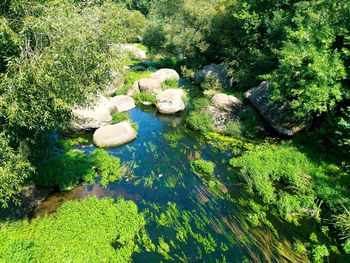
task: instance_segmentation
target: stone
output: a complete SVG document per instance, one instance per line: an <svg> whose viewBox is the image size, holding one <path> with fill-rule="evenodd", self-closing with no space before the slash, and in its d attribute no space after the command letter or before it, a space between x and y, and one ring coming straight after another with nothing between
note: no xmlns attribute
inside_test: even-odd
<svg viewBox="0 0 350 263"><path fill-rule="evenodd" d="M116 110L118 112L125 112L130 110L136 107L134 99L129 96L123 95L118 95L120 96L116 96L110 99L111 108L112 110Z"/></svg>
<svg viewBox="0 0 350 263"><path fill-rule="evenodd" d="M108 148L117 147L125 144L133 140L137 137L137 133L136 131L127 120L117 124L104 126L96 130L93 136L93 142L97 147Z"/></svg>
<svg viewBox="0 0 350 263"><path fill-rule="evenodd" d="M283 102L273 102L270 98L271 92L269 84L266 80L257 87L251 89L247 91L244 95L247 100L256 108L259 113L270 126L279 134L283 136L292 136L309 126L310 122L310 118L299 119L295 118L292 109L287 101Z"/></svg>
<svg viewBox="0 0 350 263"><path fill-rule="evenodd" d="M162 82L158 79L148 78L144 78L139 81L139 90L142 92L147 92L151 93L156 94L160 93L162 90Z"/></svg>
<svg viewBox="0 0 350 263"><path fill-rule="evenodd" d="M186 106L183 100L183 98L185 95L184 91L181 89L168 89L158 94L156 98L157 102L156 105L158 109L159 112L165 114L173 114L184 110Z"/></svg>
<svg viewBox="0 0 350 263"><path fill-rule="evenodd" d="M230 118L231 116L229 112L219 109L213 106L207 106L209 107L205 108L204 112L212 116L214 121L214 125L217 131L223 131L225 130L227 121L231 119Z"/></svg>
<svg viewBox="0 0 350 263"><path fill-rule="evenodd" d="M135 95L136 93L140 92L139 86L139 82L137 81L136 81L131 88L130 88L126 94L127 96L131 96L131 97Z"/></svg>
<svg viewBox="0 0 350 263"><path fill-rule="evenodd" d="M179 81L180 77L178 73L174 70L172 69L165 68L161 69L152 74L151 77L153 79L157 79L161 81L161 83L163 83L167 80L175 80Z"/></svg>
<svg viewBox="0 0 350 263"><path fill-rule="evenodd" d="M135 71L144 71L147 69L145 67L141 65L136 65L138 66L132 66L129 68Z"/></svg>
<svg viewBox="0 0 350 263"><path fill-rule="evenodd" d="M147 59L147 57L146 52L138 48L134 45L130 44L119 44L117 45L112 45L111 47L112 51L126 52L130 54L134 57L139 60L143 60Z"/></svg>
<svg viewBox="0 0 350 263"><path fill-rule="evenodd" d="M211 100L214 106L220 109L227 111L232 111L241 107L243 104L240 100L235 97L234 96L221 93L214 95Z"/></svg>
<svg viewBox="0 0 350 263"><path fill-rule="evenodd" d="M112 72L112 79L113 79L110 84L109 84L105 90L105 94L109 96L114 94L116 90L117 90L123 87L125 82L124 78L120 73L116 72Z"/></svg>
<svg viewBox="0 0 350 263"><path fill-rule="evenodd" d="M210 82L208 83L214 82L221 87L230 87L232 83L228 77L227 78L227 73L223 65L217 64L210 64L197 71L195 77L195 81L198 85L204 82Z"/></svg>
<svg viewBox="0 0 350 263"><path fill-rule="evenodd" d="M105 97L100 95L96 103L92 106L84 108L78 107L73 108L73 115L72 130L80 131L96 129L102 126L108 125L112 121L112 117L110 111L111 105L109 100Z"/></svg>

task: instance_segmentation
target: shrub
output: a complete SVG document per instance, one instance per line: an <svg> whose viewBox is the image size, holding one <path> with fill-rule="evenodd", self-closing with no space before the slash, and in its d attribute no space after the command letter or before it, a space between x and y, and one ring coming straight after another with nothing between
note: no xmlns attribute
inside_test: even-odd
<svg viewBox="0 0 350 263"><path fill-rule="evenodd" d="M341 239L345 240L344 244L343 245L344 251L349 254L350 254L350 212L348 209L344 208L345 211L343 213L333 216L333 218L334 226L339 229Z"/></svg>
<svg viewBox="0 0 350 263"><path fill-rule="evenodd" d="M328 257L329 256L329 252L326 246L324 245L316 245L312 250L312 257L315 263L320 263L324 262L324 257Z"/></svg>
<svg viewBox="0 0 350 263"><path fill-rule="evenodd" d="M30 221L22 221L5 224L0 231L0 258L5 262L72 262L131 262L133 253L137 251L137 244L140 236L148 239L144 229L145 223L145 219L138 211L135 203L120 199L116 202L112 199L97 199L96 196L79 201L73 201L65 203L55 214L42 218L37 218Z"/></svg>
<svg viewBox="0 0 350 263"><path fill-rule="evenodd" d="M226 128L224 132L225 134L233 137L240 138L242 135L241 127L241 123L238 121L228 121L226 125Z"/></svg>
<svg viewBox="0 0 350 263"><path fill-rule="evenodd" d="M191 161L191 168L193 172L202 176L213 176L215 168L215 164L209 161L201 160L193 160L195 161Z"/></svg>

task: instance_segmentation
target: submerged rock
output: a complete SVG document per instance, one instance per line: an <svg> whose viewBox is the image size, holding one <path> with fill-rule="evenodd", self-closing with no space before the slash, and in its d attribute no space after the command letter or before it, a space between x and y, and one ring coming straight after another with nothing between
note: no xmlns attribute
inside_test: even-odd
<svg viewBox="0 0 350 263"><path fill-rule="evenodd" d="M218 108L227 111L232 111L241 107L243 104L240 100L235 97L234 96L221 93L214 95L211 101L212 101L213 105Z"/></svg>
<svg viewBox="0 0 350 263"><path fill-rule="evenodd" d="M138 84L139 86L139 90L142 92L147 92L157 94L161 92L162 90L162 82L158 79L148 78L144 78L140 80Z"/></svg>
<svg viewBox="0 0 350 263"><path fill-rule="evenodd" d="M146 52L142 50L131 44L120 44L116 45L113 45L111 48L116 51L125 52L129 53L137 59L142 60L148 59L147 58Z"/></svg>
<svg viewBox="0 0 350 263"><path fill-rule="evenodd" d="M97 101L94 106L83 108L79 107L73 108L73 116L72 129L78 131L89 130L96 129L102 126L108 125L112 121L112 117L110 111L111 105L109 99L103 96L99 96Z"/></svg>
<svg viewBox="0 0 350 263"><path fill-rule="evenodd" d="M130 96L122 95L118 96L116 96L110 99L111 108L112 110L116 110L119 112L123 112L128 111L136 107L135 102Z"/></svg>
<svg viewBox="0 0 350 263"><path fill-rule="evenodd" d="M223 87L227 87L231 86L231 82L227 76L227 73L225 69L222 65L216 64L210 64L197 71L195 77L195 82L197 83L210 82L217 81L220 86Z"/></svg>
<svg viewBox="0 0 350 263"><path fill-rule="evenodd" d="M161 69L152 74L151 77L153 79L157 79L161 81L161 83L163 83L167 80L175 80L179 81L180 77L178 73L174 70L172 69L165 68Z"/></svg>
<svg viewBox="0 0 350 263"><path fill-rule="evenodd" d="M93 136L93 140L94 144L98 147L110 148L120 146L125 144L133 140L137 137L137 133L136 131L127 120L122 122L117 124L104 126L96 130Z"/></svg>
<svg viewBox="0 0 350 263"><path fill-rule="evenodd" d="M164 91L157 95L156 99L157 101L156 105L160 113L167 114L173 114L184 110L186 106L185 105L183 98L185 96L185 92L181 89L169 89Z"/></svg>
<svg viewBox="0 0 350 263"><path fill-rule="evenodd" d="M253 106L257 109L260 114L265 120L275 131L281 135L288 136L292 136L294 135L308 126L309 122L307 119L300 120L295 117L291 108L288 102L272 102L270 98L270 93L271 93L268 81L264 81L257 87L251 89L244 94L245 98L247 98Z"/></svg>

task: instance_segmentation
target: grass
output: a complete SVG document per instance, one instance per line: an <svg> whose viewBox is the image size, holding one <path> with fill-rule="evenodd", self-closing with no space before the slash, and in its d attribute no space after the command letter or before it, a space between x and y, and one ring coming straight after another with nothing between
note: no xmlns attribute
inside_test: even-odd
<svg viewBox="0 0 350 263"><path fill-rule="evenodd" d="M112 114L112 124L116 124L121 122L130 120L130 118L128 114L129 113L121 112L116 112Z"/></svg>
<svg viewBox="0 0 350 263"><path fill-rule="evenodd" d="M133 85L136 81L138 81L143 78L148 78L154 71L149 70L143 71L135 71L131 69L126 71L125 72L124 77L125 81L124 86L116 91L116 95L125 95L127 92Z"/></svg>
<svg viewBox="0 0 350 263"><path fill-rule="evenodd" d="M163 84L163 86L162 84L163 89L178 89L179 87L179 85L178 80L174 79L167 79Z"/></svg>

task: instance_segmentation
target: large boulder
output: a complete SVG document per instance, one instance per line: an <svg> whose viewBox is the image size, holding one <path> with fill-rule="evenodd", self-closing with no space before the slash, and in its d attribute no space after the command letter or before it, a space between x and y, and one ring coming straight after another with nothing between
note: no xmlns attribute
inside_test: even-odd
<svg viewBox="0 0 350 263"><path fill-rule="evenodd" d="M78 107L73 108L73 116L72 129L78 131L89 130L96 129L100 127L108 124L112 121L112 117L110 111L111 105L109 99L103 96L99 96L97 102L92 106L84 108Z"/></svg>
<svg viewBox="0 0 350 263"><path fill-rule="evenodd" d="M161 83L163 83L167 80L175 80L179 81L180 77L178 73L174 70L172 69L165 68L161 69L152 74L151 77L153 79L157 79L161 81Z"/></svg>
<svg viewBox="0 0 350 263"><path fill-rule="evenodd" d="M186 106L183 100L183 99L185 95L184 91L181 89L169 89L164 91L157 95L156 99L157 101L156 105L158 109L159 112L165 114L173 114L184 110Z"/></svg>
<svg viewBox="0 0 350 263"><path fill-rule="evenodd" d="M114 45L111 47L113 51L126 52L130 54L136 58L136 59L143 60L147 59L147 57L146 52L138 48L134 45L130 44L117 44L119 45Z"/></svg>
<svg viewBox="0 0 350 263"><path fill-rule="evenodd" d="M230 87L232 84L230 80L227 76L227 73L225 69L222 65L216 64L210 64L197 71L195 77L195 82L198 84L205 82L210 82L208 83L215 82L222 87Z"/></svg>
<svg viewBox="0 0 350 263"><path fill-rule="evenodd" d="M93 136L93 143L98 147L110 148L115 147L126 144L127 143L133 140L137 137L137 133L136 131L127 120L122 122L117 124L104 126L96 130Z"/></svg>
<svg viewBox="0 0 350 263"><path fill-rule="evenodd" d="M157 94L161 92L162 90L162 83L159 79L149 78L143 78L139 81L138 86L139 84L139 90L142 92L147 92Z"/></svg>
<svg viewBox="0 0 350 263"><path fill-rule="evenodd" d="M286 136L292 136L305 128L309 125L309 119L297 119L293 114L293 112L288 102L273 102L270 98L271 92L268 81L264 81L257 87L253 88L249 90L244 94L245 98L249 100L252 105L257 109L260 114L265 120L275 131L281 135Z"/></svg>
<svg viewBox="0 0 350 263"><path fill-rule="evenodd" d="M130 96L122 95L118 95L120 96L116 96L110 99L111 108L112 110L116 110L118 112L123 112L128 111L136 107L135 102Z"/></svg>
<svg viewBox="0 0 350 263"><path fill-rule="evenodd" d="M211 100L214 106L220 109L227 111L232 111L241 107L243 104L240 100L235 97L234 96L221 93L214 95Z"/></svg>

